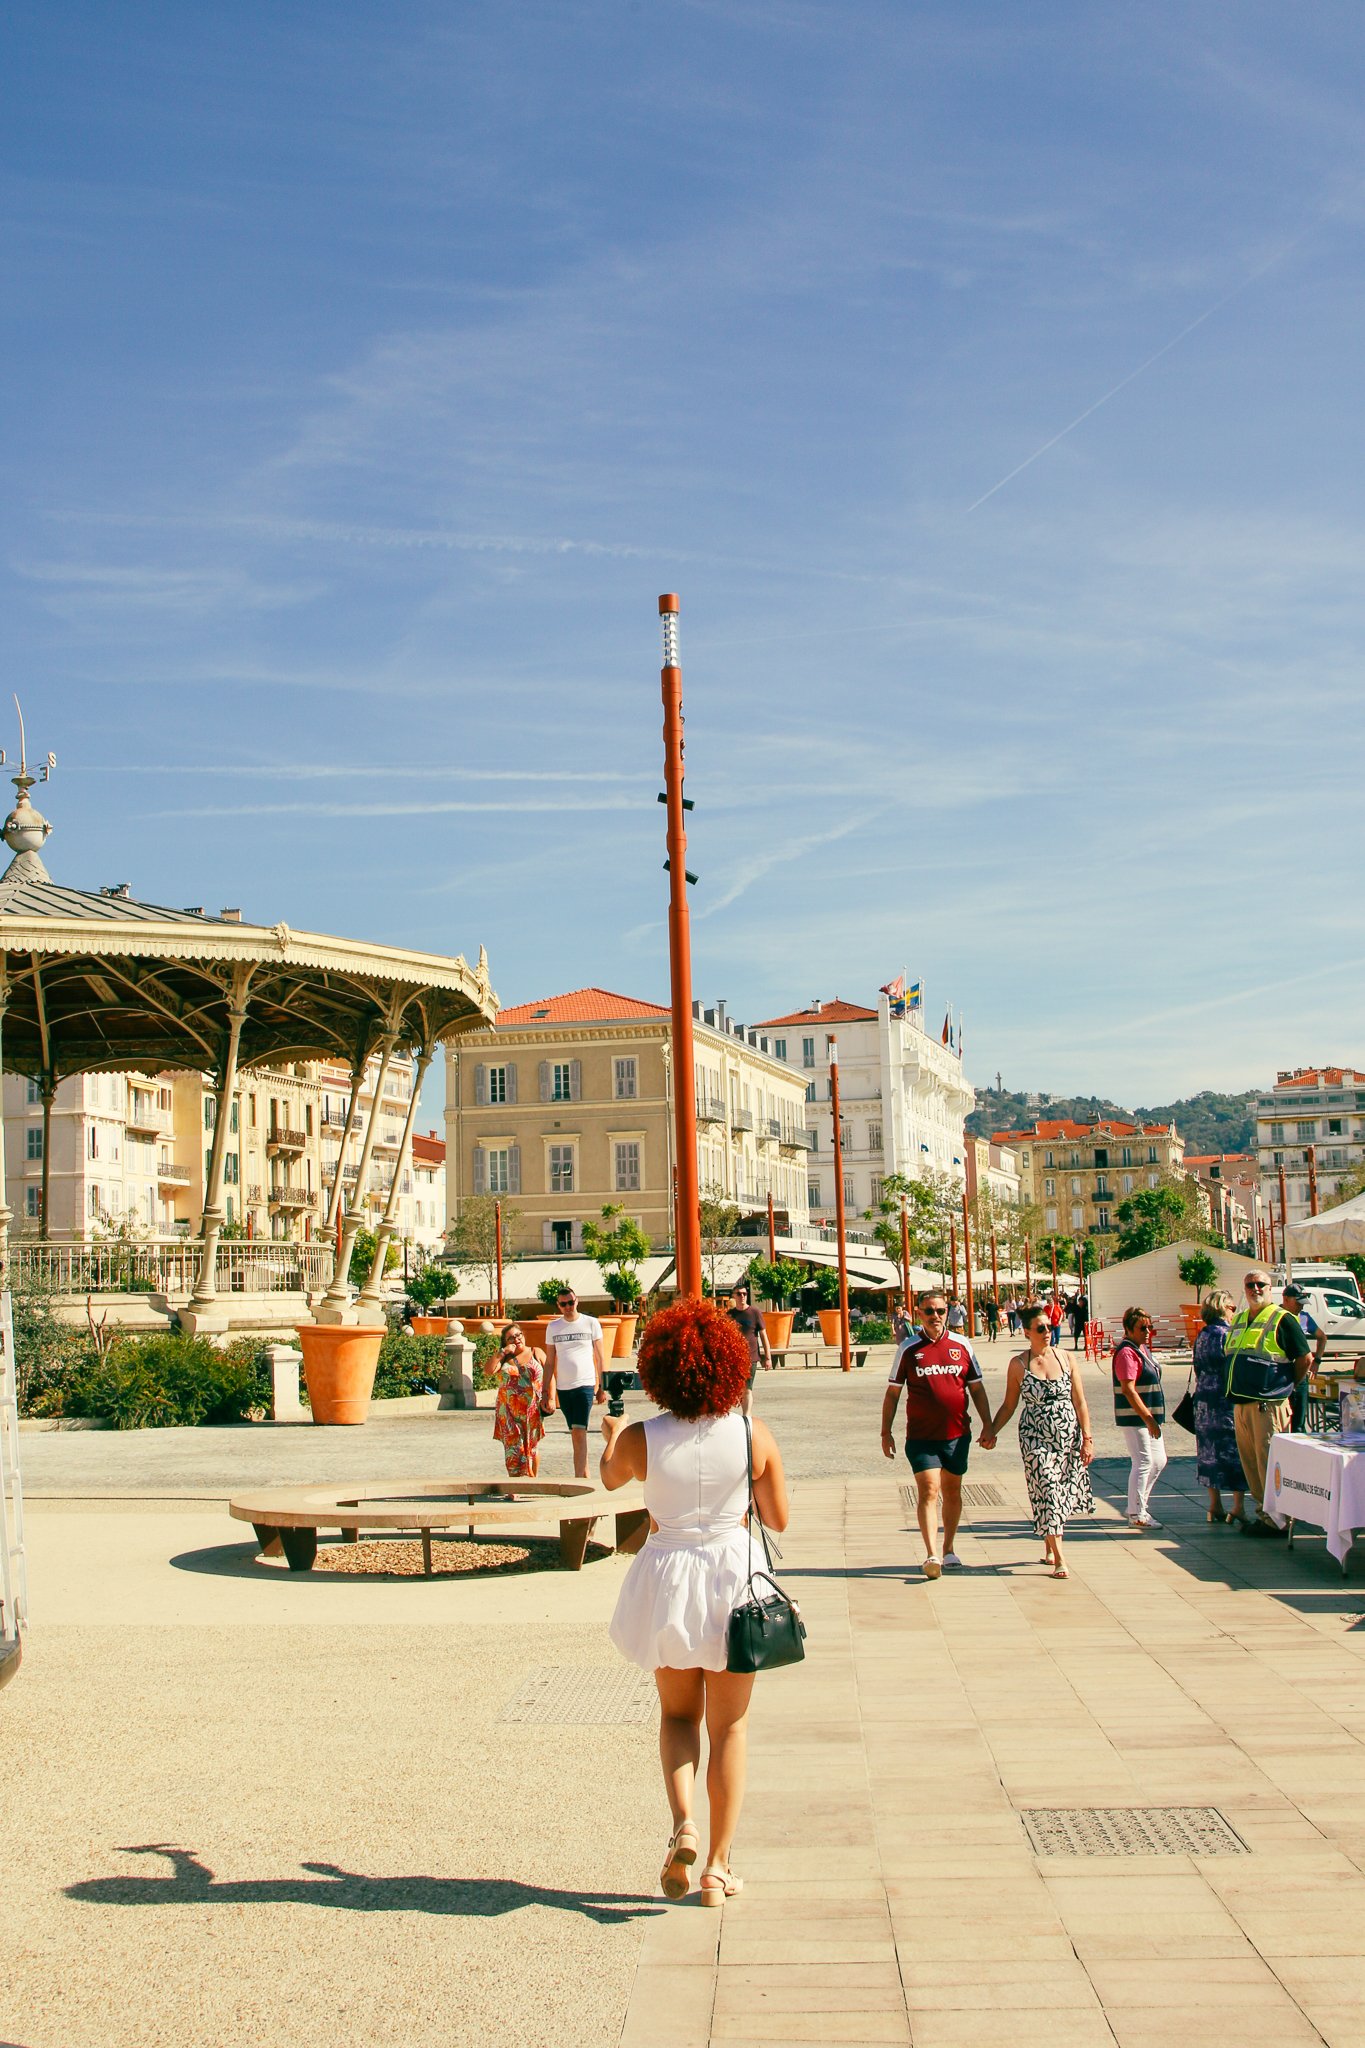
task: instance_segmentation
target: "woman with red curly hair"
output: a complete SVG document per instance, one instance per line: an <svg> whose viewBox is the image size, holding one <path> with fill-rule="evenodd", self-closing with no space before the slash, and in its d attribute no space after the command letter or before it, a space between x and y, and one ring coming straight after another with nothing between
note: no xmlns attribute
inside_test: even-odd
<svg viewBox="0 0 1365 2048"><path fill-rule="evenodd" d="M709 1849L699 1884L702 1905L719 1906L742 1887L728 1861L744 1793L748 1712L754 1676L726 1670L729 1615L745 1597L749 1572L765 1562L748 1526L748 1428L752 1429L753 1496L764 1524L780 1533L788 1524L788 1504L781 1458L766 1424L741 1413L750 1367L747 1342L733 1321L710 1303L689 1299L653 1316L639 1349L638 1368L643 1388L660 1412L641 1423L605 1418L601 1479L608 1490L642 1480L651 1529L623 1584L611 1626L611 1639L624 1657L654 1674L661 1704L660 1752L673 1829L659 1880L666 1898L684 1898L700 1843L692 1813L704 1718L708 1736Z"/></svg>

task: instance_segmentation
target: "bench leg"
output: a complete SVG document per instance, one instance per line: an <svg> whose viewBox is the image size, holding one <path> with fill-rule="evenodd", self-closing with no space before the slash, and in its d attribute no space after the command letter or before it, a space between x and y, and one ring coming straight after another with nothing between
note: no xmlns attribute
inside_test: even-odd
<svg viewBox="0 0 1365 2048"><path fill-rule="evenodd" d="M350 1527L343 1527L340 1533L343 1543L354 1544L358 1542L359 1534L358 1528Z"/></svg>
<svg viewBox="0 0 1365 2048"><path fill-rule="evenodd" d="M281 1534L278 1528L253 1522L252 1526L258 1542L260 1554L267 1557L278 1557L282 1555Z"/></svg>
<svg viewBox="0 0 1365 2048"><path fill-rule="evenodd" d="M634 1554L642 1547L648 1535L650 1518L647 1509L618 1512L615 1517L615 1547L618 1554Z"/></svg>
<svg viewBox="0 0 1365 2048"><path fill-rule="evenodd" d="M582 1568L588 1543L594 1523L592 1519L575 1521L565 1520L560 1521L560 1549L562 1562L570 1569L577 1570Z"/></svg>
<svg viewBox="0 0 1365 2048"><path fill-rule="evenodd" d="M433 1575L431 1540L431 1532L430 1528L423 1528L421 1532L422 1551L424 1576L429 1577Z"/></svg>
<svg viewBox="0 0 1365 2048"><path fill-rule="evenodd" d="M317 1555L317 1528L286 1528L279 1532L284 1554L291 1572L306 1572L312 1569Z"/></svg>

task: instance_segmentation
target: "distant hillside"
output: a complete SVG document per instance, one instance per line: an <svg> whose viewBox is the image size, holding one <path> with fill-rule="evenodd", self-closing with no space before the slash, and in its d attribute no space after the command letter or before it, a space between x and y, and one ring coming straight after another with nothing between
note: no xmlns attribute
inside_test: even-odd
<svg viewBox="0 0 1365 2048"><path fill-rule="evenodd" d="M1191 1154L1246 1151L1252 1147L1254 1128L1252 1108L1257 1091L1231 1095L1205 1090L1190 1098L1151 1107L1128 1108L1105 1098L1066 1097L990 1088L976 1090L976 1107L966 1121L970 1135L989 1137L994 1130L1031 1128L1039 1118L1066 1119L1088 1123L1113 1117L1135 1122L1173 1122Z"/></svg>

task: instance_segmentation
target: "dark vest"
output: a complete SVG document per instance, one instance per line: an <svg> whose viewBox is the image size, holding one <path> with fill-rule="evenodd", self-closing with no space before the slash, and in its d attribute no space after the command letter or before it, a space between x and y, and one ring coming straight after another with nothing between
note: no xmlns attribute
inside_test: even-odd
<svg viewBox="0 0 1365 2048"><path fill-rule="evenodd" d="M1138 1358L1140 1367L1136 1387L1154 1419L1161 1424L1165 1419L1165 1396L1160 1369L1146 1348L1125 1339L1115 1349L1111 1363L1114 1395L1114 1417L1116 1424L1126 1427L1146 1427L1128 1398L1128 1388L1135 1383L1120 1381L1113 1370L1120 1350L1130 1351Z"/></svg>

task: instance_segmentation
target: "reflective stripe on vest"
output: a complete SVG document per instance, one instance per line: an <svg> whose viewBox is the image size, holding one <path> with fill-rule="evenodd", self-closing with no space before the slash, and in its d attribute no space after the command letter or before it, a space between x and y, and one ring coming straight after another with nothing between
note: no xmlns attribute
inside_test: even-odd
<svg viewBox="0 0 1365 2048"><path fill-rule="evenodd" d="M1142 1347L1125 1338L1115 1349L1111 1362L1111 1374L1114 1396L1114 1417L1116 1425L1146 1427L1145 1421L1139 1417L1128 1396L1128 1388L1135 1383L1117 1380L1115 1366L1119 1350L1127 1348L1138 1356L1140 1368L1136 1386L1153 1419L1159 1423L1165 1423L1164 1387L1159 1366Z"/></svg>
<svg viewBox="0 0 1365 2048"><path fill-rule="evenodd" d="M1226 1391L1233 1400L1273 1403L1287 1398L1294 1384L1294 1367L1277 1340L1280 1324L1287 1312L1281 1307L1269 1305L1249 1318L1245 1308L1237 1314L1225 1340L1224 1352L1227 1363Z"/></svg>

